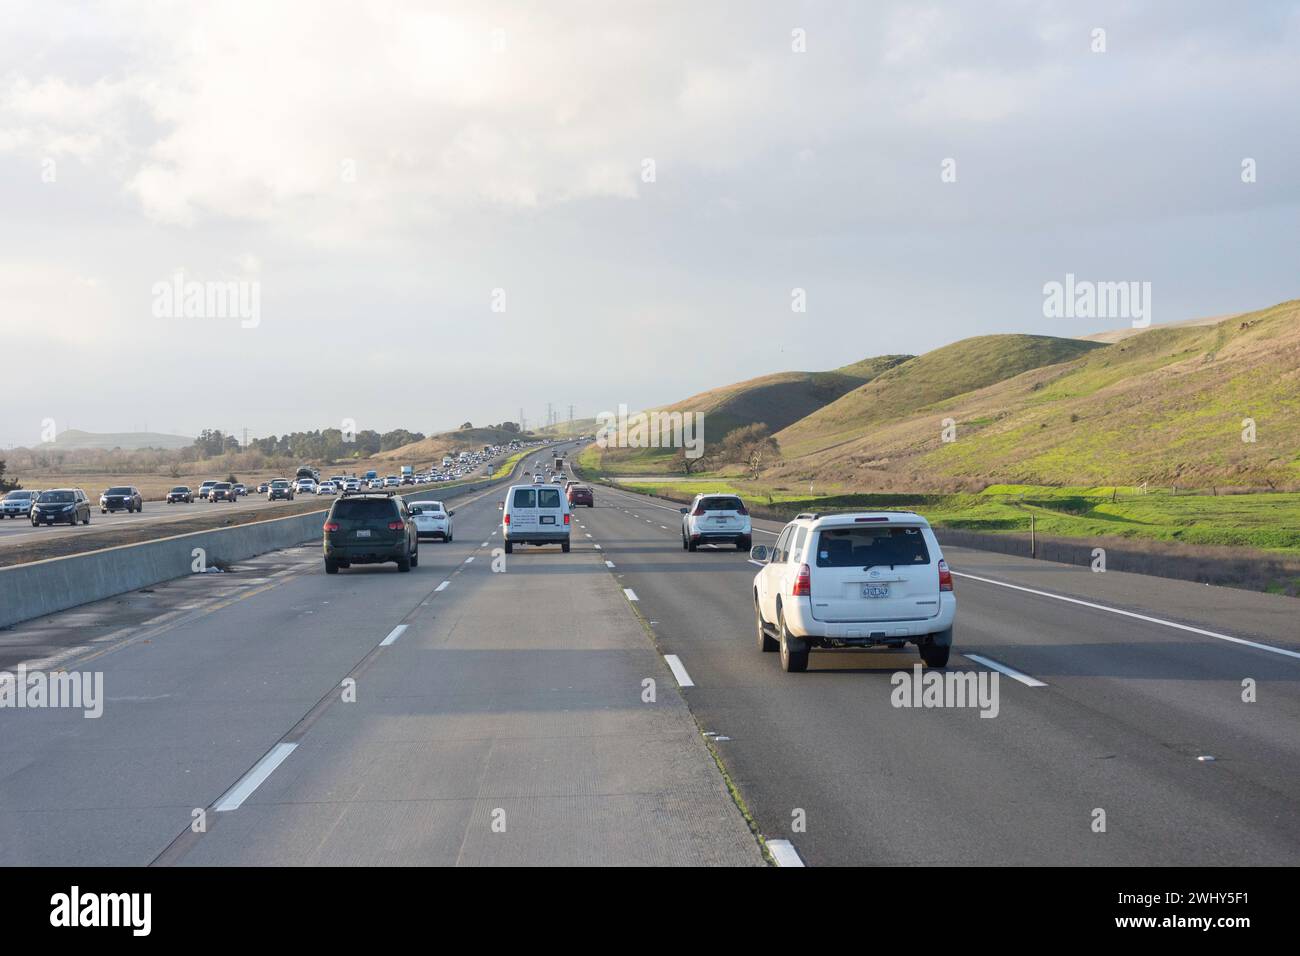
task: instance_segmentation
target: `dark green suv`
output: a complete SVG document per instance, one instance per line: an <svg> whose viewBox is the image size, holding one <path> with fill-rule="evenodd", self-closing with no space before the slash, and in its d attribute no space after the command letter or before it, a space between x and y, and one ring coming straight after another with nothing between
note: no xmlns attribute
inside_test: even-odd
<svg viewBox="0 0 1300 956"><path fill-rule="evenodd" d="M353 564L396 562L400 572L407 572L418 563L418 536L416 526L402 498L382 493L354 493L335 500L324 525L323 549L326 574L333 574Z"/></svg>

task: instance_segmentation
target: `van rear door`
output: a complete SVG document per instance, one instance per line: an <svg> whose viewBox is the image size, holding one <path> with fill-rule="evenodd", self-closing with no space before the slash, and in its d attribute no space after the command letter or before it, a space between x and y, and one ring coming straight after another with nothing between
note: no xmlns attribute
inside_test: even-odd
<svg viewBox="0 0 1300 956"><path fill-rule="evenodd" d="M932 554L921 524L889 523L821 527L807 560L812 567L811 609L814 619L829 622L902 621L930 618L939 614L939 586L936 554Z"/></svg>

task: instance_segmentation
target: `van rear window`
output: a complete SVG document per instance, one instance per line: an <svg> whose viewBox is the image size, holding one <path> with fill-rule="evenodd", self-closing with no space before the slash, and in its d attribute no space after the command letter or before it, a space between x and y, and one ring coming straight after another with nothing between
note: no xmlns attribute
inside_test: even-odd
<svg viewBox="0 0 1300 956"><path fill-rule="evenodd" d="M821 567L860 567L913 565L928 564L931 560L920 528L897 527L885 528L856 528L824 529L820 530L816 550L816 566Z"/></svg>
<svg viewBox="0 0 1300 956"><path fill-rule="evenodd" d="M513 508L536 508L536 492L532 489L516 489L514 493L513 503L512 504Z"/></svg>
<svg viewBox="0 0 1300 956"><path fill-rule="evenodd" d="M389 499L361 498L351 498L337 501L334 506L333 517L337 519L362 520L374 520L392 517L397 513L396 503Z"/></svg>
<svg viewBox="0 0 1300 956"><path fill-rule="evenodd" d="M561 508L561 493L559 489L549 488L537 489L538 503L538 508Z"/></svg>

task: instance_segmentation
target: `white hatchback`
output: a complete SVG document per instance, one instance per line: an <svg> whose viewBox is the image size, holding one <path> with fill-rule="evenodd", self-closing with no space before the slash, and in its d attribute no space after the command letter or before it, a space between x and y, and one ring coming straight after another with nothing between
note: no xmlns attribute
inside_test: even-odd
<svg viewBox="0 0 1300 956"><path fill-rule="evenodd" d="M750 560L762 564L753 581L757 641L761 651L779 651L784 671L805 671L810 649L915 645L928 666L945 667L950 654L956 605L952 576L927 519L906 511L831 515L801 514L784 528L774 545L753 547Z"/></svg>

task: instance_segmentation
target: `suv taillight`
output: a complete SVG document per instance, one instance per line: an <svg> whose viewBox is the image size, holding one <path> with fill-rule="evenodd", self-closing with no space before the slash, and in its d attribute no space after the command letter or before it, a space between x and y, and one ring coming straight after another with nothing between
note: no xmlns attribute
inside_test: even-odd
<svg viewBox="0 0 1300 956"><path fill-rule="evenodd" d="M504 513L503 524L506 525L510 525L510 516L507 512L505 515Z"/></svg>
<svg viewBox="0 0 1300 956"><path fill-rule="evenodd" d="M953 579L945 560L940 559L938 563L939 581L939 591L953 591Z"/></svg>
<svg viewBox="0 0 1300 956"><path fill-rule="evenodd" d="M571 515L568 513L564 513L564 524L569 525L570 523Z"/></svg>
<svg viewBox="0 0 1300 956"><path fill-rule="evenodd" d="M807 564L803 564L800 568L793 586L792 592L792 596L811 596L811 584L810 569Z"/></svg>
<svg viewBox="0 0 1300 956"><path fill-rule="evenodd" d="M393 521L388 523L388 530L404 530L406 524L402 521Z"/></svg>
<svg viewBox="0 0 1300 956"><path fill-rule="evenodd" d="M323 527L325 532L338 532L340 529L340 525L336 522L326 522Z"/></svg>

